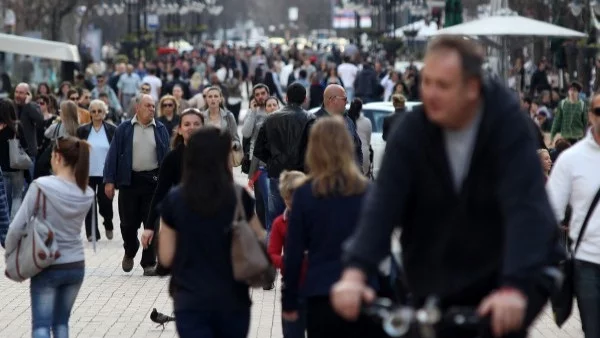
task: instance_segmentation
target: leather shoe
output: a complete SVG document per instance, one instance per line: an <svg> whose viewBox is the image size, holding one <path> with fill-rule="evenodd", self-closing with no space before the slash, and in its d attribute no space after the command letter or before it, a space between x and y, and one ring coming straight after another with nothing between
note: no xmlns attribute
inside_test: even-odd
<svg viewBox="0 0 600 338"><path fill-rule="evenodd" d="M154 267L145 267L144 269L143 276L149 276L147 277L157 276L156 268Z"/></svg>
<svg viewBox="0 0 600 338"><path fill-rule="evenodd" d="M113 230L106 230L106 236L108 240L112 240L114 235L113 232Z"/></svg>
<svg viewBox="0 0 600 338"><path fill-rule="evenodd" d="M122 261L122 268L124 272L129 272L133 269L134 263L133 258L127 257L125 254Z"/></svg>

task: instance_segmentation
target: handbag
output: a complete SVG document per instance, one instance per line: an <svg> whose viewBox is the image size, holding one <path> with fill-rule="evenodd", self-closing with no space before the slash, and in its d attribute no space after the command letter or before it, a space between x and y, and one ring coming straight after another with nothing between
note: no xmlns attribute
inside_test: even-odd
<svg viewBox="0 0 600 338"><path fill-rule="evenodd" d="M242 150L240 149L237 150L233 149L231 151L231 162L233 167L237 167L242 165L243 157L244 159L244 154Z"/></svg>
<svg viewBox="0 0 600 338"><path fill-rule="evenodd" d="M5 275L10 279L17 282L22 282L34 276L52 264L60 255L56 238L53 228L46 219L46 198L39 187L37 187L37 194L34 211L33 215L24 227L24 233L17 244L15 249L5 254L6 266ZM41 214L40 211L40 202L41 204Z"/></svg>
<svg viewBox="0 0 600 338"><path fill-rule="evenodd" d="M594 197L584 220L573 250L571 252L570 245L567 244L567 257L560 265L563 275L563 279L562 284L558 291L551 296L551 301L554 319L555 323L560 327L565 323L572 313L574 294L575 293L574 286L575 255L582 240L590 218L600 198L600 188Z"/></svg>
<svg viewBox="0 0 600 338"><path fill-rule="evenodd" d="M276 271L267 253L265 242L259 238L257 234L264 231L255 216L250 222L248 222L243 205L241 196L243 187L235 186L236 196L236 206L234 216L231 227L231 255L234 279L247 284L251 287L261 287L266 285L270 285L275 281Z"/></svg>
<svg viewBox="0 0 600 338"><path fill-rule="evenodd" d="M22 147L20 141L17 137L17 132L15 131L14 138L8 139L9 147L9 160L11 168L17 170L29 170L33 164L32 160Z"/></svg>

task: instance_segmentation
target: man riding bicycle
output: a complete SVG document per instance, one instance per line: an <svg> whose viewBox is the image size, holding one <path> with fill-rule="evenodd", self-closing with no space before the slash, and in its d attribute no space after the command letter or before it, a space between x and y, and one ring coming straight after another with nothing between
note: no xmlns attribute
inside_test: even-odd
<svg viewBox="0 0 600 338"><path fill-rule="evenodd" d="M380 172L374 187L366 201L356 233L346 243L344 260L347 267L331 292L332 303L338 314L349 320L357 318L362 303L372 301L374 294L365 284L366 276L376 270L379 263L389 251L390 234L396 225L402 228L403 263L409 287L416 306L421 306L428 296L435 295L440 299L442 309L454 306L476 307L480 316L490 318L491 335L498 337L526 337L528 327L542 309L551 289L542 277L545 268L556 264L562 257L557 238L557 226L544 187L542 169L536 154L535 141L525 117L520 111L518 98L503 85L485 77L482 70L483 58L480 48L474 42L458 37L440 37L429 43L422 72L421 93L423 105L392 126ZM479 333L468 329L447 327L438 329L438 337L477 337Z"/></svg>

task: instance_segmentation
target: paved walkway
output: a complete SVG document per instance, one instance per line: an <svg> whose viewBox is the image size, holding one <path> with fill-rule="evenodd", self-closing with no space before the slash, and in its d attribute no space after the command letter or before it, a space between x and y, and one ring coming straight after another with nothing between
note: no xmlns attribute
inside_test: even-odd
<svg viewBox="0 0 600 338"><path fill-rule="evenodd" d="M122 272L121 261L123 253L122 242L119 231L115 231L115 238L111 241L103 239L97 243L97 253L93 252L91 244L85 241L86 253L86 276L74 307L70 323L71 337L79 338L116 337L122 338L129 337L177 337L174 323L167 324L165 329L159 328L149 320L150 311L155 308L164 313L172 313L172 303L168 295L168 278L143 277L139 265L130 273ZM21 337L30 337L30 302L28 289L29 283L17 284L5 278L0 279L0 337L16 338ZM280 311L280 290L278 284L275 290L267 291L260 289L252 291L252 320L249 338L281 338ZM550 314L545 312L530 335L535 338L566 337L583 337L580 328L579 316L575 315L561 331L552 321ZM115 225L118 230L118 214L115 212ZM4 270L4 260L0 258L0 269ZM141 251L134 261L139 264ZM243 181L242 176L236 175L239 181Z"/></svg>

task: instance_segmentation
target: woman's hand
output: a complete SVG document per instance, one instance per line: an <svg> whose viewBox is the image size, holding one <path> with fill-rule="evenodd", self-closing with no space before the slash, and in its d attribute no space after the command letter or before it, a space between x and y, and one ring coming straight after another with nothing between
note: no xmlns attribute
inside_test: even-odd
<svg viewBox="0 0 600 338"><path fill-rule="evenodd" d="M294 321L298 320L298 312L296 311L289 311L285 312L282 312L282 318L287 321Z"/></svg>

